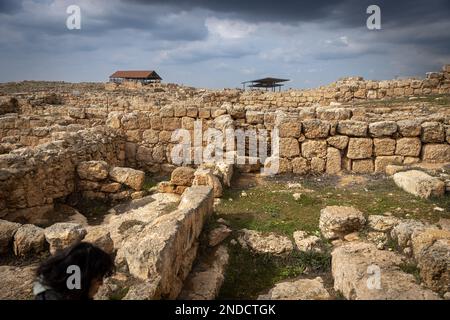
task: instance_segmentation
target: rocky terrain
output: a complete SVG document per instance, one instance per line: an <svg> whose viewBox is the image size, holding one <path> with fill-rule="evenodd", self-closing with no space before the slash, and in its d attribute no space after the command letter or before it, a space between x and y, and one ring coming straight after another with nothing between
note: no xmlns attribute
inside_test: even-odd
<svg viewBox="0 0 450 320"><path fill-rule="evenodd" d="M92 242L114 256L117 272L106 280L97 295L98 299L450 299L450 64L440 72L429 72L424 79L368 81L358 77L346 78L321 88L278 92L198 89L171 84L102 83L26 82L0 84L0 267L1 299L30 299L35 267L43 259L61 249L81 241ZM172 140L176 129L185 129L194 137L198 120L202 122L201 134L212 128L226 135L227 129L279 132L279 153L262 159L249 154L250 140L243 153L231 152L232 163L220 160L198 164L173 162L172 152L179 141ZM279 162L279 169L274 177L261 174L260 169ZM197 146L188 145L187 150L195 155Z"/></svg>

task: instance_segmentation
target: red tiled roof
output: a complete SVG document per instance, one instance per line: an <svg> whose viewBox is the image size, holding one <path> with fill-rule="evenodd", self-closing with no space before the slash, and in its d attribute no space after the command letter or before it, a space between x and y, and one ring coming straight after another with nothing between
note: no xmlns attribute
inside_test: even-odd
<svg viewBox="0 0 450 320"><path fill-rule="evenodd" d="M135 70L133 71L117 71L110 76L110 78L119 78L140 79L157 79L161 80L161 78L155 71L151 70L145 71L139 70Z"/></svg>

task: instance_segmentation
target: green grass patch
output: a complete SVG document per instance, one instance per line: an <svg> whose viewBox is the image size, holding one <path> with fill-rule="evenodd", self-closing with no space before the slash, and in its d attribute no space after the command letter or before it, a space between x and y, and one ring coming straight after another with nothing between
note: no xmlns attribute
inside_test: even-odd
<svg viewBox="0 0 450 320"><path fill-rule="evenodd" d="M253 299L257 298L259 294L266 292L278 282L283 280L297 277L303 274L306 269L310 272L320 272L329 270L331 262L331 258L329 253L304 253L294 252L288 256L284 257L275 256L264 254L256 254L244 249L239 245L230 246L230 260L225 273L225 279L220 291L218 299Z"/></svg>
<svg viewBox="0 0 450 320"><path fill-rule="evenodd" d="M450 218L450 196L445 196L438 199L420 199L398 188L391 179L380 176L367 176L365 181L355 179L356 182L344 187L335 179L325 177L306 177L293 182L300 182L301 188L287 189L287 183L280 178L266 181L262 184L245 189L241 188L225 189L222 201L216 208L216 212L209 225L213 226L217 218L221 217L228 221L234 231L245 228L265 232L275 232L292 238L294 230L302 230L320 236L318 225L321 209L329 205L352 206L369 215L390 212L395 216L406 218L413 218L435 223L442 217ZM303 275L306 268L311 272L330 272L330 254L301 254L297 252L286 258L255 254L243 249L238 245L230 246L230 261L219 297L223 299L254 299L260 294L267 292L277 282ZM416 276L417 272L412 266L405 265L404 268ZM396 251L396 244L391 240L386 246ZM433 209L437 206L445 209L441 212ZM296 200L293 196L294 192L301 194ZM246 196L241 196L244 189Z"/></svg>
<svg viewBox="0 0 450 320"><path fill-rule="evenodd" d="M241 196L242 189L226 189L221 203L216 209L217 216L229 220L234 230L244 228L267 232L273 231L290 236L297 230L302 230L314 233L318 232L318 223L321 209L329 205L352 206L369 215L390 212L395 216L412 218L435 222L441 217L450 217L450 196L445 196L438 199L421 199L405 192L396 186L392 179L382 178L375 178L362 185L356 185L344 188L337 186L326 181L318 182L311 178L302 180L302 184L306 191L298 190L288 190L284 184L271 181L264 185L257 186L246 190L247 197ZM294 200L293 193L301 193L300 198ZM443 212L433 210L436 206L444 208Z"/></svg>
<svg viewBox="0 0 450 320"><path fill-rule="evenodd" d="M416 264L409 262L405 262L407 263L404 263L399 266L402 271L406 273L412 274L415 278L418 284L419 283L421 282L420 271Z"/></svg>

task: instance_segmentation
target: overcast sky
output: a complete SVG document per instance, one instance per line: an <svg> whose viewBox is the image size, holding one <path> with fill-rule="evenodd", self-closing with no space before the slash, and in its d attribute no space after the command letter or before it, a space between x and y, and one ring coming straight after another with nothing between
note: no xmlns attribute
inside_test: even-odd
<svg viewBox="0 0 450 320"><path fill-rule="evenodd" d="M326 84L344 76L361 75L368 79L389 79L399 76L423 76L426 71L438 71L444 63L450 63L450 0L369 1L363 0L310 1L292 0L266 1L260 0L46 0L0 0L0 82L30 80L105 81L114 70L155 69L165 81L210 88L239 87L240 82L266 76L289 78L288 87L313 87ZM367 7L376 3L381 9L381 30L370 30L366 27ZM78 5L81 10L81 30L68 30L66 26L68 5Z"/></svg>

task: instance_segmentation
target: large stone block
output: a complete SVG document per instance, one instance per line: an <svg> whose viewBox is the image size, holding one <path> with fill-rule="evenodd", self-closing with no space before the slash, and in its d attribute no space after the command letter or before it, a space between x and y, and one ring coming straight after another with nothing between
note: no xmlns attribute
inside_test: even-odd
<svg viewBox="0 0 450 320"><path fill-rule="evenodd" d="M347 234L360 230L365 224L366 220L362 212L352 207L340 206L328 206L320 211L319 227L323 236L328 239L342 238Z"/></svg>
<svg viewBox="0 0 450 320"><path fill-rule="evenodd" d="M302 122L303 126L303 130L305 137L309 139L324 138L328 137L328 136L330 129L330 124L326 121L324 121L316 119L311 119L309 120L303 120Z"/></svg>
<svg viewBox="0 0 450 320"><path fill-rule="evenodd" d="M396 141L395 139L387 138L375 138L374 141L374 152L376 156L394 155L395 150L396 146Z"/></svg>
<svg viewBox="0 0 450 320"><path fill-rule="evenodd" d="M323 281L320 277L313 279L300 279L293 281L283 281L275 285L267 294L258 296L258 300L327 300L331 298L324 286Z"/></svg>
<svg viewBox="0 0 450 320"><path fill-rule="evenodd" d="M171 131L181 128L181 118L178 118L174 117L172 118L162 118L162 124L163 130L169 130L167 131L173 130Z"/></svg>
<svg viewBox="0 0 450 320"><path fill-rule="evenodd" d="M280 138L279 145L280 150L279 151L279 155L282 157L291 158L299 155L300 153L299 143L297 139L293 138Z"/></svg>
<svg viewBox="0 0 450 320"><path fill-rule="evenodd" d="M171 183L175 185L187 186L191 186L194 178L195 169L188 167L179 167L172 171L171 178Z"/></svg>
<svg viewBox="0 0 450 320"><path fill-rule="evenodd" d="M317 173L321 173L325 171L326 160L322 158L318 157L313 157L310 162L311 170L312 172Z"/></svg>
<svg viewBox="0 0 450 320"><path fill-rule="evenodd" d="M444 127L441 123L437 122L426 122L422 124L422 137L421 135L422 142L429 143L436 143L443 142L445 139L445 132Z"/></svg>
<svg viewBox="0 0 450 320"><path fill-rule="evenodd" d="M448 144L427 144L423 146L422 151L422 159L424 162L441 163L450 162L450 145Z"/></svg>
<svg viewBox="0 0 450 320"><path fill-rule="evenodd" d="M159 131L151 129L150 129L143 131L142 137L145 142L150 144L154 144L158 143L159 137Z"/></svg>
<svg viewBox="0 0 450 320"><path fill-rule="evenodd" d="M372 159L363 159L361 160L356 160L352 161L352 171L355 173L360 173L364 174L371 173L374 171L374 163Z"/></svg>
<svg viewBox="0 0 450 320"><path fill-rule="evenodd" d="M263 112L255 111L247 111L246 114L246 122L250 124L263 124L264 122L264 114Z"/></svg>
<svg viewBox="0 0 450 320"><path fill-rule="evenodd" d="M86 234L85 228L78 224L74 223L56 223L49 227L44 230L45 238L50 246L50 253L54 254L58 251L73 245L82 241Z"/></svg>
<svg viewBox="0 0 450 320"><path fill-rule="evenodd" d="M340 150L335 148L330 147L328 148L327 149L326 170L327 175L328 174L336 174L340 172L341 170L342 163Z"/></svg>
<svg viewBox="0 0 450 320"><path fill-rule="evenodd" d="M144 183L145 177L145 173L142 171L124 167L114 167L109 171L109 176L112 180L117 182L122 183L138 191L141 190Z"/></svg>
<svg viewBox="0 0 450 320"><path fill-rule="evenodd" d="M16 232L14 236L14 252L16 256L27 256L33 254L37 254L44 251L46 242L45 243L44 229L31 224L25 224L20 227Z"/></svg>
<svg viewBox="0 0 450 320"><path fill-rule="evenodd" d="M416 281L413 275L401 271L401 267L404 263L402 256L396 253L384 250L378 250L375 244L360 242L351 242L335 248L332 253L332 273L334 280L334 289L342 294L346 299L353 300L434 300L439 299L438 295L432 291L421 287ZM379 285L373 281L376 270L381 277Z"/></svg>
<svg viewBox="0 0 450 320"><path fill-rule="evenodd" d="M375 172L378 173L385 173L386 167L389 165L401 165L403 162L404 157L402 156L377 156L375 160Z"/></svg>
<svg viewBox="0 0 450 320"><path fill-rule="evenodd" d="M78 164L77 169L78 176L82 179L94 181L98 181L103 180L107 178L109 169L109 165L104 161L86 161Z"/></svg>
<svg viewBox="0 0 450 320"><path fill-rule="evenodd" d="M397 122L398 128L401 135L405 137L415 137L420 135L421 131L421 125L419 121L413 120L402 120Z"/></svg>
<svg viewBox="0 0 450 320"><path fill-rule="evenodd" d="M0 254L7 254L9 250L10 251L13 241L14 235L21 225L21 224L8 221L4 220L0 220Z"/></svg>
<svg viewBox="0 0 450 320"><path fill-rule="evenodd" d="M371 135L371 136L375 137L390 136L394 134L397 130L397 123L393 121L383 121L379 122L369 123L369 131Z"/></svg>
<svg viewBox="0 0 450 320"><path fill-rule="evenodd" d="M350 120L342 120L344 121L339 121L337 129L338 133L344 135L352 136L363 137L367 135L368 124L366 122Z"/></svg>
<svg viewBox="0 0 450 320"><path fill-rule="evenodd" d="M325 107L323 108L317 108L316 113L317 111L317 117L322 120L345 120L350 119L351 115L351 111L350 109L342 108L333 108Z"/></svg>
<svg viewBox="0 0 450 320"><path fill-rule="evenodd" d="M402 138L397 140L396 148L395 153L397 155L406 156L417 157L420 155L421 147L421 142L419 138L415 138L411 137L413 138Z"/></svg>
<svg viewBox="0 0 450 320"><path fill-rule="evenodd" d="M372 139L368 138L350 138L348 147L347 156L348 158L353 159L363 159L370 158L372 155L372 151L373 143Z"/></svg>
<svg viewBox="0 0 450 320"><path fill-rule="evenodd" d="M419 197L422 198L436 197L444 195L445 191L445 183L439 179L431 176L421 171L415 170L409 170L411 171L399 172L393 175L393 179L397 186L403 189L407 192Z"/></svg>
<svg viewBox="0 0 450 320"><path fill-rule="evenodd" d="M241 246L254 252L262 254L285 255L293 251L293 245L291 241L288 237L276 234L277 233L263 233L252 230L242 229L239 233L238 240Z"/></svg>
<svg viewBox="0 0 450 320"><path fill-rule="evenodd" d="M349 138L350 137L339 135L335 136L332 136L327 139L327 143L331 146L338 149L342 150L346 148L348 144Z"/></svg>
<svg viewBox="0 0 450 320"><path fill-rule="evenodd" d="M301 144L301 149L303 158L311 159L315 157L325 158L327 153L327 142L324 140L307 140Z"/></svg>
<svg viewBox="0 0 450 320"><path fill-rule="evenodd" d="M305 158L301 157L297 157L297 158L292 159L291 164L292 168L292 172L295 174L305 174L309 172L310 170L310 166L308 162Z"/></svg>
<svg viewBox="0 0 450 320"><path fill-rule="evenodd" d="M296 118L286 118L282 120L281 121L278 128L279 128L279 136L282 138L299 138L301 133L301 122Z"/></svg>

